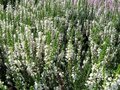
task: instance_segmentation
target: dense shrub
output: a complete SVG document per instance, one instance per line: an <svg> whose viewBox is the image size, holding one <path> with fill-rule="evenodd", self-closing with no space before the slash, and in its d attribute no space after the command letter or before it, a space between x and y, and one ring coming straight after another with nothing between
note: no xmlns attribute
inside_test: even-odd
<svg viewBox="0 0 120 90"><path fill-rule="evenodd" d="M120 90L120 29L120 19L119 2L117 1L108 0L109 2L102 0L40 0L21 0L18 4L17 0L13 2L9 3L5 4L1 3L0 6L0 89L5 90L12 88L12 90L65 90Z"/></svg>

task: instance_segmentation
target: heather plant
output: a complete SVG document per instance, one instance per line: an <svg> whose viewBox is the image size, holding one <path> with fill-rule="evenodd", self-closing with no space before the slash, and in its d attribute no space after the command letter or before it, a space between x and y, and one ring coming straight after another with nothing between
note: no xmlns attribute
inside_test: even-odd
<svg viewBox="0 0 120 90"><path fill-rule="evenodd" d="M120 35L120 26L119 1L107 0L109 1L99 0L34 0L22 0L19 2L16 0L15 4L8 2L6 7L4 9L4 4L0 3L0 89L5 90L9 89L16 90L119 90L120 88Z"/></svg>

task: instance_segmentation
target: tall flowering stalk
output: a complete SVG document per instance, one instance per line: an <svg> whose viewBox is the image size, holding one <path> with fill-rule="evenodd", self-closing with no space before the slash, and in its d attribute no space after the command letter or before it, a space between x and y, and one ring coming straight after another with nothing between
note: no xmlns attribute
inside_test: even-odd
<svg viewBox="0 0 120 90"><path fill-rule="evenodd" d="M101 0L88 0L88 3L91 5L97 6L98 5L101 3Z"/></svg>
<svg viewBox="0 0 120 90"><path fill-rule="evenodd" d="M106 7L104 8L107 9L114 11L115 10L115 6L116 2L115 0L104 0L106 1L102 0L88 0L88 4L94 6L92 7L96 7L100 8L102 6Z"/></svg>
<svg viewBox="0 0 120 90"><path fill-rule="evenodd" d="M78 2L78 0L72 0L73 5L76 5Z"/></svg>

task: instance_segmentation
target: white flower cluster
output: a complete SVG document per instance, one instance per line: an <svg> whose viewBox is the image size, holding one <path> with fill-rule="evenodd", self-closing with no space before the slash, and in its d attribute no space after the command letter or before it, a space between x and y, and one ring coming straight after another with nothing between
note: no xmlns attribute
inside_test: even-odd
<svg viewBox="0 0 120 90"><path fill-rule="evenodd" d="M0 81L0 89L6 90L8 88L2 84L4 83Z"/></svg>
<svg viewBox="0 0 120 90"><path fill-rule="evenodd" d="M107 81L106 79L106 85L104 86L104 90L118 90L120 86L120 76L118 76L114 79L113 80L110 76L108 79Z"/></svg>
<svg viewBox="0 0 120 90"><path fill-rule="evenodd" d="M86 86L88 86L89 90L93 90L93 88L101 88L100 85L101 80L102 81L104 76L103 75L103 67L102 67L95 63L96 64L92 65L92 70L89 76ZM99 85L98 86L98 87L95 86Z"/></svg>
<svg viewBox="0 0 120 90"><path fill-rule="evenodd" d="M73 46L71 42L71 40L69 40L68 45L66 51L66 59L68 60L72 60L74 57L74 51Z"/></svg>

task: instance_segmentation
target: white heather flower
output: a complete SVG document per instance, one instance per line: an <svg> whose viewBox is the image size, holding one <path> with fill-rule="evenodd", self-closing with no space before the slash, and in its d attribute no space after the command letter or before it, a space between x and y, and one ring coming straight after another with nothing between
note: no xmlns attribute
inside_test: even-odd
<svg viewBox="0 0 120 90"><path fill-rule="evenodd" d="M30 30L28 26L25 26L25 34L26 38L28 38L32 35L31 34Z"/></svg>
<svg viewBox="0 0 120 90"><path fill-rule="evenodd" d="M18 34L20 40L23 41L24 39L24 35L21 33Z"/></svg>
<svg viewBox="0 0 120 90"><path fill-rule="evenodd" d="M117 81L117 84L120 85L120 77Z"/></svg>
<svg viewBox="0 0 120 90"><path fill-rule="evenodd" d="M0 88L2 88L1 90L3 89L6 90L7 90L7 86L5 86L3 82L0 80Z"/></svg>
<svg viewBox="0 0 120 90"><path fill-rule="evenodd" d="M18 45L19 46L17 42L14 44L14 48L17 52L18 49Z"/></svg>
<svg viewBox="0 0 120 90"><path fill-rule="evenodd" d="M73 79L73 82L75 82L76 78L76 73L72 73L72 75L71 75Z"/></svg>
<svg viewBox="0 0 120 90"><path fill-rule="evenodd" d="M42 32L38 32L38 36L39 40L40 40L42 36Z"/></svg>
<svg viewBox="0 0 120 90"><path fill-rule="evenodd" d="M92 70L86 83L86 84L89 88L89 90L93 90L93 87L95 87L97 83L98 85L103 78L103 67L98 64L96 64L96 63L92 65Z"/></svg>
<svg viewBox="0 0 120 90"><path fill-rule="evenodd" d="M22 41L21 44L21 46L24 50L25 46L25 41Z"/></svg>
<svg viewBox="0 0 120 90"><path fill-rule="evenodd" d="M38 90L38 85L36 81L34 84L34 89L37 90Z"/></svg>
<svg viewBox="0 0 120 90"><path fill-rule="evenodd" d="M46 38L46 36L44 34L42 37L42 41L45 42Z"/></svg>
<svg viewBox="0 0 120 90"><path fill-rule="evenodd" d="M96 69L97 69L97 67L96 63L92 65L92 71Z"/></svg>
<svg viewBox="0 0 120 90"><path fill-rule="evenodd" d="M16 18L18 11L17 10L14 10L13 14Z"/></svg>
<svg viewBox="0 0 120 90"><path fill-rule="evenodd" d="M45 45L44 48L45 53L45 57L44 60L47 61L51 58L49 57L50 53L50 46L49 45Z"/></svg>
<svg viewBox="0 0 120 90"><path fill-rule="evenodd" d="M114 81L111 85L111 89L114 90L118 90L118 86L116 82Z"/></svg>
<svg viewBox="0 0 120 90"><path fill-rule="evenodd" d="M26 55L27 54L23 51L20 52L22 53L20 53L23 60L25 59Z"/></svg>
<svg viewBox="0 0 120 90"><path fill-rule="evenodd" d="M114 39L115 35L113 34L111 34L111 36L110 41L112 45L114 43Z"/></svg>
<svg viewBox="0 0 120 90"><path fill-rule="evenodd" d="M6 10L7 13L12 13L13 10L11 5L9 4L8 3Z"/></svg>
<svg viewBox="0 0 120 90"><path fill-rule="evenodd" d="M108 81L112 81L112 78L110 77L108 77Z"/></svg>
<svg viewBox="0 0 120 90"><path fill-rule="evenodd" d="M20 67L21 66L21 62L18 60L14 60L14 64L18 65Z"/></svg>
<svg viewBox="0 0 120 90"><path fill-rule="evenodd" d="M14 60L12 56L12 55L11 53L8 57L9 61L10 64L14 64Z"/></svg>
<svg viewBox="0 0 120 90"><path fill-rule="evenodd" d="M99 48L97 50L97 56L100 56L100 54L102 50Z"/></svg>
<svg viewBox="0 0 120 90"><path fill-rule="evenodd" d="M4 84L3 83L0 79L0 85Z"/></svg>
<svg viewBox="0 0 120 90"><path fill-rule="evenodd" d="M91 74L88 76L93 77L94 76L93 73L89 73Z"/></svg>
<svg viewBox="0 0 120 90"><path fill-rule="evenodd" d="M66 51L66 57L69 61L70 60L73 58L74 54L73 46L71 42L71 40L69 40L68 45Z"/></svg>
<svg viewBox="0 0 120 90"><path fill-rule="evenodd" d="M27 64L28 67L27 68L28 73L32 76L34 76L34 71L33 73L32 68L30 64Z"/></svg>
<svg viewBox="0 0 120 90"><path fill-rule="evenodd" d="M118 86L120 85L120 80L119 76L113 79L110 77L110 80L106 81L105 83L106 85L104 87L105 90L110 90L108 89L113 90L118 90ZM108 79L108 78L107 77L107 79Z"/></svg>

